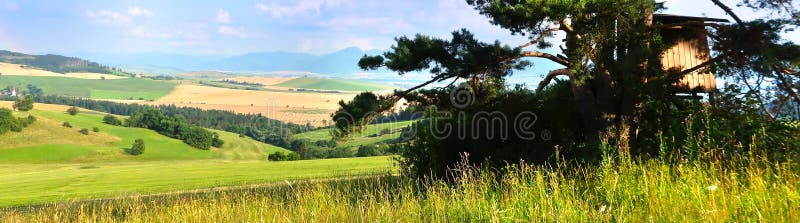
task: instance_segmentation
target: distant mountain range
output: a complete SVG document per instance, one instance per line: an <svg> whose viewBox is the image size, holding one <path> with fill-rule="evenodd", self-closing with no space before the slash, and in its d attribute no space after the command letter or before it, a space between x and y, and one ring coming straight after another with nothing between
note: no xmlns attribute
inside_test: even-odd
<svg viewBox="0 0 800 223"><path fill-rule="evenodd" d="M361 71L357 66L358 61L364 54L373 55L380 54L382 51L374 50L365 51L356 47L352 47L328 54L316 55L305 53L279 52L259 52L227 57L219 56L194 56L158 53L122 54L84 54L78 56L105 64L121 67L134 72L143 72L159 74L172 74L193 71L213 70L217 71L259 73L282 71L297 71L318 73L335 76L348 75Z"/></svg>

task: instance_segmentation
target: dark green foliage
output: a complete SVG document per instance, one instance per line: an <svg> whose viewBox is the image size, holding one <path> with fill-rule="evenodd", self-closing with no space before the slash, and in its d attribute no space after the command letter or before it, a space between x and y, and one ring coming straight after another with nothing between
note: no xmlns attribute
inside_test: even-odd
<svg viewBox="0 0 800 223"><path fill-rule="evenodd" d="M376 144L374 145L365 145L359 146L356 156L360 157L379 156L384 155L388 147L384 144Z"/></svg>
<svg viewBox="0 0 800 223"><path fill-rule="evenodd" d="M42 89L36 86L29 84L27 86L28 91L27 93L35 97L43 95L44 93Z"/></svg>
<svg viewBox="0 0 800 223"><path fill-rule="evenodd" d="M217 148L221 148L224 144L224 140L220 139L218 133L214 132L213 135L212 142L212 146Z"/></svg>
<svg viewBox="0 0 800 223"><path fill-rule="evenodd" d="M108 114L103 117L103 122L110 125L113 125L117 126L122 125L122 121L119 120L116 116L109 114Z"/></svg>
<svg viewBox="0 0 800 223"><path fill-rule="evenodd" d="M352 157L355 155L353 151L350 147L338 147L328 151L328 154L327 158L343 158Z"/></svg>
<svg viewBox="0 0 800 223"><path fill-rule="evenodd" d="M21 111L29 111L33 109L34 103L33 97L30 95L26 95L26 96L17 98L12 106L15 109Z"/></svg>
<svg viewBox="0 0 800 223"><path fill-rule="evenodd" d="M72 128L73 126L68 122L63 122L62 125L63 127Z"/></svg>
<svg viewBox="0 0 800 223"><path fill-rule="evenodd" d="M35 122L36 118L31 115L25 118L17 118L12 115L12 111L8 109L4 108L0 108L0 134L3 134L7 132L12 131L18 132L29 125Z"/></svg>
<svg viewBox="0 0 800 223"><path fill-rule="evenodd" d="M74 116L75 115L77 115L79 111L78 108L73 106L74 107L69 107L71 108L67 109L67 113Z"/></svg>
<svg viewBox="0 0 800 223"><path fill-rule="evenodd" d="M391 130L387 129L383 129L380 131L380 135L382 135L391 134Z"/></svg>
<svg viewBox="0 0 800 223"><path fill-rule="evenodd" d="M140 155L144 153L145 149L145 144L143 140L141 139L136 139L134 142L134 143L130 149L128 150L129 154L134 155Z"/></svg>
<svg viewBox="0 0 800 223"><path fill-rule="evenodd" d="M98 132L101 130L97 127L93 127L92 130L94 132Z"/></svg>
<svg viewBox="0 0 800 223"><path fill-rule="evenodd" d="M135 112L126 120L125 125L129 127L135 127L151 129L163 135L173 138L180 139L189 145L199 149L207 150L212 146L213 140L213 134L209 131L203 128L189 124L182 116L166 117L161 111L154 107L148 106L144 106ZM219 139L218 143L221 147L223 142Z"/></svg>
<svg viewBox="0 0 800 223"><path fill-rule="evenodd" d="M182 131L180 136L183 140L183 141L189 145L199 149L208 150L212 145L213 138L213 134L209 131L200 127L189 127L188 130Z"/></svg>
<svg viewBox="0 0 800 223"><path fill-rule="evenodd" d="M281 152L276 152L268 155L268 159L271 161L288 161L299 160L300 158L299 154L295 153L288 153L288 154Z"/></svg>
<svg viewBox="0 0 800 223"><path fill-rule="evenodd" d="M86 135L90 134L89 133L89 130L85 128L81 128L83 129L79 130L80 133Z"/></svg>
<svg viewBox="0 0 800 223"><path fill-rule="evenodd" d="M296 140L292 141L290 149L291 150L298 154L302 159L306 159L308 150L307 141L305 140Z"/></svg>

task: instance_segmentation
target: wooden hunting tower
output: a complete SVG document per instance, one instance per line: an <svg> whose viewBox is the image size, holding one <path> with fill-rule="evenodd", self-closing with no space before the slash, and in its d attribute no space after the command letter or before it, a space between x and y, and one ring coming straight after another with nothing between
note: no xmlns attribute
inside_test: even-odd
<svg viewBox="0 0 800 223"><path fill-rule="evenodd" d="M661 29L661 34L665 44L671 47L664 51L661 56L661 60L664 70L684 70L692 68L705 62L710 59L710 51L706 34L705 27L699 24L710 22L728 22L727 20L701 17L695 17L664 14L653 14L653 22L665 25L673 24L676 26L666 26ZM710 92L716 89L716 82L714 74L705 69L699 69L685 75L676 85L679 93L705 93Z"/></svg>

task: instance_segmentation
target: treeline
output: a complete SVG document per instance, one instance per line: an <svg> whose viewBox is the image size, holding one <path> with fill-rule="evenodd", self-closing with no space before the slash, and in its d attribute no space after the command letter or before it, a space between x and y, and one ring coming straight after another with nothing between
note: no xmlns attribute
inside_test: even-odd
<svg viewBox="0 0 800 223"><path fill-rule="evenodd" d="M173 105L154 106L165 115L171 117L177 117L179 116L189 124L206 128L217 129L235 133L252 138L259 141L286 148L291 146L293 134L313 130L313 127L288 123L265 117L259 114L247 114L235 113L230 111L214 110L204 110L195 108L181 107L177 107ZM34 101L40 103L68 105L119 115L131 116L137 111L145 107L144 105L119 103L115 102L47 95L34 97ZM3 96L0 100L12 101L16 98Z"/></svg>
<svg viewBox="0 0 800 223"><path fill-rule="evenodd" d="M0 62L19 64L43 69L49 71L60 73L79 72L101 73L108 74L114 74L123 73L121 69L98 64L98 63L85 60L78 58L51 54L43 55L32 55L2 50L0 50Z"/></svg>
<svg viewBox="0 0 800 223"><path fill-rule="evenodd" d="M14 117L11 110L4 108L0 108L0 135L10 131L18 132L36 121L36 117L29 115L25 118L20 118Z"/></svg>
<svg viewBox="0 0 800 223"><path fill-rule="evenodd" d="M207 150L212 146L217 147L221 147L224 142L220 139L218 135L201 127L189 124L184 118L178 115L172 116L166 116L161 111L154 107L148 106L143 106L135 112L125 121L125 125L129 127L135 127L151 129L165 136L182 140L189 145L196 148Z"/></svg>

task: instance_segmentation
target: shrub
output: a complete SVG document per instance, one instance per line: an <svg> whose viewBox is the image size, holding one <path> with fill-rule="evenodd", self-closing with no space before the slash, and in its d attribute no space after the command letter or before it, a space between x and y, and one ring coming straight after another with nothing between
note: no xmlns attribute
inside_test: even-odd
<svg viewBox="0 0 800 223"><path fill-rule="evenodd" d="M68 122L63 122L62 125L63 127L72 128L73 126Z"/></svg>
<svg viewBox="0 0 800 223"><path fill-rule="evenodd" d="M108 114L103 117L103 122L107 124L112 125L118 126L122 124L122 123L116 116L109 114Z"/></svg>
<svg viewBox="0 0 800 223"><path fill-rule="evenodd" d="M83 129L79 130L80 133L86 135L90 134L89 133L89 130L85 128L81 128Z"/></svg>
<svg viewBox="0 0 800 223"><path fill-rule="evenodd" d="M0 108L0 134L2 134L9 131L13 131L18 132L29 125L36 121L36 118L30 114L27 118L16 118L12 115L12 111L4 108Z"/></svg>
<svg viewBox="0 0 800 223"><path fill-rule="evenodd" d="M33 98L31 95L27 95L24 97L18 97L16 101L13 103L12 107L20 111L28 111L32 109L33 109Z"/></svg>
<svg viewBox="0 0 800 223"><path fill-rule="evenodd" d="M67 113L73 116L78 114L79 111L78 108L73 106L68 109L67 108Z"/></svg>
<svg viewBox="0 0 800 223"><path fill-rule="evenodd" d="M387 128L385 128L380 131L380 135L384 135L391 134L391 130Z"/></svg>
<svg viewBox="0 0 800 223"><path fill-rule="evenodd" d="M287 161L298 160L300 159L300 155L296 153L289 153L287 154L279 151L268 155L268 159L271 161Z"/></svg>
<svg viewBox="0 0 800 223"><path fill-rule="evenodd" d="M373 145L363 145L359 146L358 150L356 155L360 157L377 156L383 155L384 153L384 149L381 145L375 144Z"/></svg>
<svg viewBox="0 0 800 223"><path fill-rule="evenodd" d="M93 127L92 131L94 132L98 132L101 130L97 127Z"/></svg>
<svg viewBox="0 0 800 223"><path fill-rule="evenodd" d="M224 140L220 139L218 133L214 132L213 134L212 143L211 143L213 147L220 148L223 146L224 142Z"/></svg>
<svg viewBox="0 0 800 223"><path fill-rule="evenodd" d="M206 150L210 149L213 139L213 134L209 131L205 129L198 127L189 127L188 130L183 131L183 141L189 145L196 148Z"/></svg>
<svg viewBox="0 0 800 223"><path fill-rule="evenodd" d="M144 153L145 147L144 141L141 139L136 139L134 142L134 143L130 149L129 152L131 155L140 155Z"/></svg>

